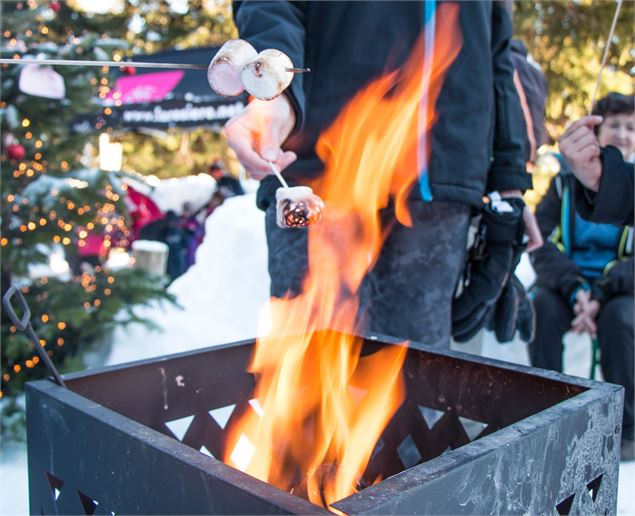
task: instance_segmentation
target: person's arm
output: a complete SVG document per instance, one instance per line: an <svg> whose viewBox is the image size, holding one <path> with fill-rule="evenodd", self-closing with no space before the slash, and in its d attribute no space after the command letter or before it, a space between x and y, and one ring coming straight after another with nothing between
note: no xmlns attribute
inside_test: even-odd
<svg viewBox="0 0 635 516"><path fill-rule="evenodd" d="M607 300L618 295L627 294L633 295L634 289L634 267L635 265L633 255L628 257L614 262L610 264L604 274L593 283L591 292L592 298L597 300L601 305Z"/></svg>
<svg viewBox="0 0 635 516"><path fill-rule="evenodd" d="M530 254L530 258L537 275L539 285L552 289L559 293L563 300L573 306L577 290L591 288L581 276L579 268L556 244L562 242L562 236L555 238L554 231L561 231L561 228L556 229L560 223L562 201L558 195L556 187L556 178L554 178L545 196L537 207L536 216L540 230L545 242L543 246Z"/></svg>
<svg viewBox="0 0 635 516"><path fill-rule="evenodd" d="M634 220L634 165L624 161L621 152L615 147L609 146L600 150L600 167L599 183L596 191L586 187L580 181L576 181L576 209L583 218L599 223L607 223L621 225L632 225Z"/></svg>
<svg viewBox="0 0 635 516"><path fill-rule="evenodd" d="M233 6L233 16L241 38L247 40L258 52L270 48L280 50L288 56L295 67L303 68L305 64L305 20L306 2L296 1L248 1L234 1ZM295 114L295 124L294 131L302 127L304 116L305 97L303 87L303 74L296 74L284 94L289 98Z"/></svg>
<svg viewBox="0 0 635 516"><path fill-rule="evenodd" d="M510 17L502 2L492 2L492 38L491 43L495 106L495 124L492 162L488 174L487 191L525 190L531 188L531 176L526 172L524 143L525 139L525 124L520 103L513 79L514 70L511 56L510 43L512 35L512 25Z"/></svg>
<svg viewBox="0 0 635 516"><path fill-rule="evenodd" d="M303 125L305 100L302 74L296 74L286 91L271 101L256 99L252 100L247 108L226 123L224 132L229 144L248 173L254 178L259 180L273 173L268 162L274 163L281 171L298 158L294 152L282 150L282 146L292 132L300 129ZM264 2L243 1L233 3L234 19L239 31L240 37L249 41L259 52L270 47L284 52L297 67L304 67L305 43L305 2L268 1Z"/></svg>

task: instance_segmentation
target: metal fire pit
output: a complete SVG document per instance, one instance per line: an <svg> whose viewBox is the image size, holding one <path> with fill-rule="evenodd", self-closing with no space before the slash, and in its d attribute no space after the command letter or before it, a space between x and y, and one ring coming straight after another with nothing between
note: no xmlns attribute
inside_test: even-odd
<svg viewBox="0 0 635 516"><path fill-rule="evenodd" d="M623 391L621 387L454 352L440 352L421 344L412 344L404 365L407 397L379 440L365 475L370 479L381 473L384 480L334 504L336 508L348 514L361 513L451 513L610 514L616 511ZM230 467L213 457L222 457L226 429L244 410L252 410L253 376L245 372L255 341L247 341L64 376L68 390L44 379L27 385L27 415L30 509L32 514L243 514L322 513L326 510ZM363 348L366 354L397 342L392 338L368 337Z"/></svg>

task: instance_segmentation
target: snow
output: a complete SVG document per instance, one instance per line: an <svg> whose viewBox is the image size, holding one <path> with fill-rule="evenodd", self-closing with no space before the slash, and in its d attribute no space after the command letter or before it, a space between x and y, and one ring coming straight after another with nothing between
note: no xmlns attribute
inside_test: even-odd
<svg viewBox="0 0 635 516"><path fill-rule="evenodd" d="M150 318L162 326L164 332L152 334L148 339L148 330L136 324L115 332L112 348L105 363L113 364L179 352L253 337L258 334L260 314L268 298L269 282L267 273L266 244L264 233L264 216L255 206L255 198L251 183L246 190L253 193L229 199L206 220L206 239L197 251L196 264L185 274L172 283L168 289L176 296L182 308L158 305L138 310L141 316ZM0 504L0 514L28 514L28 500L25 446L5 444L0 450L0 474L3 479ZM522 364L529 364L525 344L519 341L501 345L496 342L492 335L486 332L482 338L456 348L465 351L480 351L485 356ZM584 336L568 335L566 339L565 372L585 377L589 375L590 353L588 338ZM635 514L635 463L621 463L618 499L618 514ZM525 256L516 272L525 284L533 282L533 269ZM183 190L171 196L175 203L184 201Z"/></svg>
<svg viewBox="0 0 635 516"><path fill-rule="evenodd" d="M169 251L169 247L164 243L159 241L147 240L137 240L132 243L131 247L133 251L141 251L157 253L166 253Z"/></svg>
<svg viewBox="0 0 635 516"><path fill-rule="evenodd" d="M163 212L170 210L180 214L183 209L183 205L186 201L191 203L194 210L204 206L209 200L216 187L216 182L209 174L199 174L195 175L168 179L157 182L155 187L151 193L151 198Z"/></svg>

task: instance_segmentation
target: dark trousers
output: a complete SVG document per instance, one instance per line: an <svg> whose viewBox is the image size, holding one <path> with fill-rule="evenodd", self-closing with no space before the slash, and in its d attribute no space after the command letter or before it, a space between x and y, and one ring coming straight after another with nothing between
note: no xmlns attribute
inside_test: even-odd
<svg viewBox="0 0 635 516"><path fill-rule="evenodd" d="M597 318L598 336L600 351L600 364L603 376L606 381L621 385L625 388L623 427L623 438L633 440L634 360L634 299L632 295L619 295L603 303ZM536 333L534 341L529 344L530 359L533 366L561 372L563 367L563 336L568 330L574 314L566 302L554 291L544 288L536 288L534 300L536 315Z"/></svg>
<svg viewBox="0 0 635 516"><path fill-rule="evenodd" d="M460 274L463 268L470 209L467 205L435 201L426 203L413 200L408 204L414 225L409 228L396 222L392 208L388 208L381 213L383 227L391 228L377 261L362 283L359 294L361 330L425 343L438 347L449 348L451 332L451 301ZM275 222L275 206L272 202L266 213L266 227L269 255L268 263L271 280L271 295L278 298L299 293L307 268L307 229L279 229ZM347 246L343 240L340 245Z"/></svg>

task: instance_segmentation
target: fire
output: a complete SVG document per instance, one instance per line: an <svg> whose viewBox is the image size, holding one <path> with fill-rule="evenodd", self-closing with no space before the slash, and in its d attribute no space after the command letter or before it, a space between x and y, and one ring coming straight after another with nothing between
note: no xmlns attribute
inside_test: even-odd
<svg viewBox="0 0 635 516"><path fill-rule="evenodd" d="M394 198L397 218L403 224L411 223L405 202L428 156L427 135L435 119L434 107L445 73L462 46L458 25L458 5L443 4L439 9L434 35L434 52L426 53L421 40L405 66L372 82L352 99L317 143L316 150L327 169L317 189L327 206L323 223L309 227L309 270L300 296L270 301L271 331L259 340L249 368L257 377L256 397L257 401L230 430L224 461L281 489L307 497L312 502L325 507L357 491L362 476L381 433L403 401L405 394L401 370L407 346L390 346L361 358L362 339L350 335L363 331L358 322L359 302L358 293L361 282L376 260L390 228L382 227L378 212Z"/></svg>

